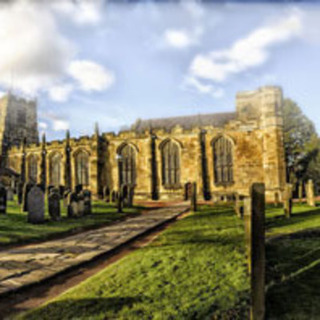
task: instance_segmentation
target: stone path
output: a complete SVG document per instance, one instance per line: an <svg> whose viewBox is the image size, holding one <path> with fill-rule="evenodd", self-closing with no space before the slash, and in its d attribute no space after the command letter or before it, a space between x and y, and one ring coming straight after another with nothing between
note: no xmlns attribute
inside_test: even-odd
<svg viewBox="0 0 320 320"><path fill-rule="evenodd" d="M28 285L42 281L68 269L89 261L112 250L146 232L176 217L182 213L188 210L188 206L179 205L153 210L145 214L105 227L85 232L58 240L47 241L39 244L29 245L0 252L0 296L16 290Z"/></svg>

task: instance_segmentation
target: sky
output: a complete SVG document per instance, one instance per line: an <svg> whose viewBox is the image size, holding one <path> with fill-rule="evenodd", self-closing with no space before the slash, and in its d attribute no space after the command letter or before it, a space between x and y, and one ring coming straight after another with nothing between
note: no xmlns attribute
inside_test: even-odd
<svg viewBox="0 0 320 320"><path fill-rule="evenodd" d="M238 91L255 89L265 85L278 85L283 88L284 96L295 100L306 115L315 122L316 128L320 134L320 80L320 5L315 2L238 2L203 2L192 0L168 2L164 1L106 1L102 0L74 1L61 0L45 1L19 0L0 5L0 97L8 90L30 99L38 99L39 132L46 132L48 140L64 138L66 129L71 130L71 136L92 135L96 121L102 132L117 131L130 125L140 118L144 119L204 113L235 111L235 96Z"/></svg>

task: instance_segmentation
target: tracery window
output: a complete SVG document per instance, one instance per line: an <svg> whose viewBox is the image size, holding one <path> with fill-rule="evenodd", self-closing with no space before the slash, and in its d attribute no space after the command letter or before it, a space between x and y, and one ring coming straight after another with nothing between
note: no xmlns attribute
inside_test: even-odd
<svg viewBox="0 0 320 320"><path fill-rule="evenodd" d="M179 147L177 143L170 140L166 141L161 148L162 162L162 181L165 188L178 188L180 185L180 158Z"/></svg>
<svg viewBox="0 0 320 320"><path fill-rule="evenodd" d="M58 153L56 153L51 156L49 165L50 175L50 185L52 185L56 187L59 187L61 179L61 155Z"/></svg>
<svg viewBox="0 0 320 320"><path fill-rule="evenodd" d="M37 157L35 155L31 155L28 160L28 181L30 182L37 183L38 165Z"/></svg>
<svg viewBox="0 0 320 320"><path fill-rule="evenodd" d="M78 185L89 186L89 157L87 153L83 151L79 151L81 152L78 152L75 159L76 167L76 184Z"/></svg>
<svg viewBox="0 0 320 320"><path fill-rule="evenodd" d="M120 179L120 185L128 185L133 186L135 185L136 177L136 168L135 155L135 151L133 147L127 144L120 149L120 150L118 154L119 156L118 163L119 167Z"/></svg>
<svg viewBox="0 0 320 320"><path fill-rule="evenodd" d="M214 168L214 179L216 184L228 184L233 183L233 145L231 141L227 138L222 136L217 139L213 144Z"/></svg>

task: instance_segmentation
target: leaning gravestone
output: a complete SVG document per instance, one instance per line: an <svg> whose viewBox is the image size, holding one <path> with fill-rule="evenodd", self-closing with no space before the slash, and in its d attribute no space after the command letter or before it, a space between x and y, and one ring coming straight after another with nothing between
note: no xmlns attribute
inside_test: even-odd
<svg viewBox="0 0 320 320"><path fill-rule="evenodd" d="M52 189L48 197L48 204L49 214L52 220L55 221L59 220L61 216L60 203L60 197L59 190L57 189Z"/></svg>
<svg viewBox="0 0 320 320"><path fill-rule="evenodd" d="M6 214L7 200L7 192L5 187L1 184L0 185L0 214Z"/></svg>
<svg viewBox="0 0 320 320"><path fill-rule="evenodd" d="M74 217L78 215L78 195L74 192L70 192L68 196L68 217Z"/></svg>
<svg viewBox="0 0 320 320"><path fill-rule="evenodd" d="M22 206L22 210L23 212L27 212L28 210L28 194L34 185L31 183L26 183L23 188L23 193Z"/></svg>
<svg viewBox="0 0 320 320"><path fill-rule="evenodd" d="M307 204L310 206L315 206L314 188L313 180L309 179L307 184L306 185L307 200Z"/></svg>
<svg viewBox="0 0 320 320"><path fill-rule="evenodd" d="M83 191L78 194L78 216L83 216L85 211L85 203Z"/></svg>
<svg viewBox="0 0 320 320"><path fill-rule="evenodd" d="M6 189L7 193L7 199L8 201L12 201L14 200L14 196L13 189L10 187L9 187Z"/></svg>
<svg viewBox="0 0 320 320"><path fill-rule="evenodd" d="M29 192L27 196L28 200L28 222L36 224L36 223L40 223L44 222L45 203L44 202L44 192L37 186L33 186L31 190Z"/></svg>
<svg viewBox="0 0 320 320"><path fill-rule="evenodd" d="M89 190L85 190L83 191L84 201L84 215L89 215L92 213L91 196L91 192Z"/></svg>

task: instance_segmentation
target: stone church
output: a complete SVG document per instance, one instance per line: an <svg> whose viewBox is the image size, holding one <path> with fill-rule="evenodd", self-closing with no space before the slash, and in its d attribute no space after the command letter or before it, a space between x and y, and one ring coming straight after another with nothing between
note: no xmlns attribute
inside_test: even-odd
<svg viewBox="0 0 320 320"><path fill-rule="evenodd" d="M268 86L252 91L239 92L236 97L236 111L228 113L216 113L157 119L137 120L129 130L113 133L99 133L98 127L92 136L84 136L72 139L67 131L65 140L46 142L44 137L39 142L37 123L37 104L8 94L0 100L0 143L2 151L2 166L14 171L22 182L30 181L47 186L55 186L66 189L73 189L80 184L91 190L95 196L102 196L104 192L111 193L119 190L124 186L134 187L135 199L156 200L182 200L187 198L190 184L196 181L198 197L207 200L222 196L231 196L235 194L248 195L249 187L253 182L265 182L267 201L281 199L286 180L284 149L283 143L282 92L280 87Z"/></svg>

